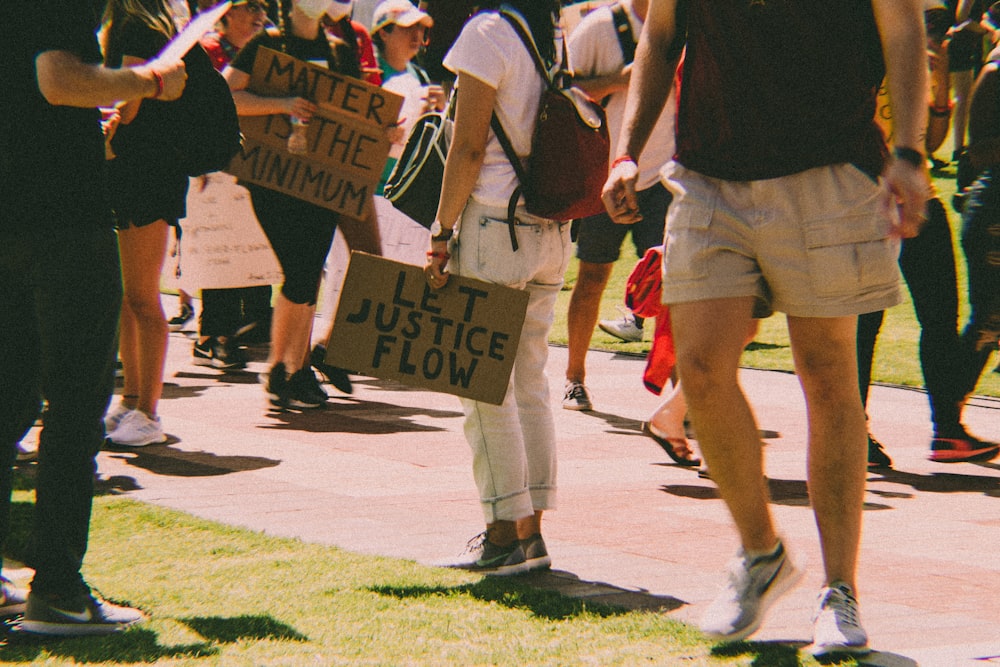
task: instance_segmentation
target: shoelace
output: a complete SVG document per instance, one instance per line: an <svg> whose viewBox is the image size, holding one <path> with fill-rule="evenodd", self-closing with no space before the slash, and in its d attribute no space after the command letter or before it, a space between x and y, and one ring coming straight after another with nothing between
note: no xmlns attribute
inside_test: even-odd
<svg viewBox="0 0 1000 667"><path fill-rule="evenodd" d="M855 627L859 625L856 603L856 599L849 593L843 589L838 587L832 587L821 593L821 599L814 621L824 609L828 608L833 610L838 621L848 624Z"/></svg>
<svg viewBox="0 0 1000 667"><path fill-rule="evenodd" d="M572 383L567 391L567 398L574 399L578 399L586 397L585 389L583 385L578 383Z"/></svg>
<svg viewBox="0 0 1000 667"><path fill-rule="evenodd" d="M487 537L487 532L483 530L483 532L475 536L468 541L462 555L475 553L477 551L481 551L485 548L485 544Z"/></svg>

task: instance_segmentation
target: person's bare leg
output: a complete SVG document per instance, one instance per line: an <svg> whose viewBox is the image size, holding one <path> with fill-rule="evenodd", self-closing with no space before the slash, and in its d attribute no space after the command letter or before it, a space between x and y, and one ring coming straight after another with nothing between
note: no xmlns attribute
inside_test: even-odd
<svg viewBox="0 0 1000 667"><path fill-rule="evenodd" d="M127 331L120 344L126 380L126 394L137 396L135 407L151 417L155 416L162 391L168 329L159 294L160 275L165 256L169 226L161 220L142 227L130 227L119 232L119 240L124 290L123 311L123 331Z"/></svg>
<svg viewBox="0 0 1000 667"><path fill-rule="evenodd" d="M860 541L867 455L867 434L864 411L857 388L856 351L856 316L837 318L788 318L790 340L796 369L805 395L809 427L808 486L819 532L827 583L843 581L856 591L856 570Z"/></svg>
<svg viewBox="0 0 1000 667"><path fill-rule="evenodd" d="M282 294L278 294L272 317L271 346L268 363L272 365L282 361L290 375L301 368L308 353L315 309L315 305L293 303Z"/></svg>
<svg viewBox="0 0 1000 667"><path fill-rule="evenodd" d="M517 538L523 540L541 532L541 522L543 510L536 510L534 514L516 521L516 530Z"/></svg>
<svg viewBox="0 0 1000 667"><path fill-rule="evenodd" d="M567 313L568 345L568 357L566 373L566 380L583 383L586 375L585 363L586 357L595 327L599 318L600 301L613 267L612 263L593 263L580 261L577 279L572 292Z"/></svg>
<svg viewBox="0 0 1000 667"><path fill-rule="evenodd" d="M679 374L688 404L688 412L697 435L700 448L720 493L732 516L745 551L752 553L769 552L778 542L768 505L769 493L763 473L762 449L754 416L738 381L738 366L750 323L754 297L740 297L670 305Z"/></svg>
<svg viewBox="0 0 1000 667"><path fill-rule="evenodd" d="M956 154L960 153L965 144L971 92L974 81L974 74L972 70L952 72L950 78L952 88L954 107L952 112L953 134L953 143Z"/></svg>

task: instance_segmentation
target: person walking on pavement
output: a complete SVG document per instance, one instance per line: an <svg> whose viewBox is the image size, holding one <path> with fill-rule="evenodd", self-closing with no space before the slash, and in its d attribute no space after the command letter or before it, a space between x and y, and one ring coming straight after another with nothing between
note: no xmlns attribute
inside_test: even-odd
<svg viewBox="0 0 1000 667"><path fill-rule="evenodd" d="M0 32L9 50L0 67L5 92L0 101L0 200L5 212L0 219L0 311L5 319L0 327L0 443L4 458L0 465L0 552L8 536L15 444L35 421L43 397L47 402L39 446L33 533L27 562L35 571L28 595L4 579L0 584L0 615L25 612L20 629L49 636L115 633L145 618L139 610L106 602L93 594L79 572L87 549L96 455L104 439L103 417L113 391L116 337L122 294L120 261L105 181L105 144L98 107L141 98L177 99L183 90L186 74L182 63L153 62L114 70L105 68L95 33L100 17L99 3L76 0L49 0L42 2L0 4Z"/></svg>
<svg viewBox="0 0 1000 667"><path fill-rule="evenodd" d="M927 121L927 68L924 59L913 56L926 48L921 0L886 0L798 3L795 10L768 0L724 4L702 0L652 0L636 59L618 151L604 191L604 202L614 220L627 225L637 218L635 155L641 154L666 98L680 52L686 43L678 112L676 158L663 172L674 197L668 217L664 261L664 296L671 309L679 372L703 456L736 525L742 548L730 566L728 584L704 614L702 630L725 641L742 640L758 629L768 608L801 578L772 522L757 425L737 378L738 362L756 298L766 298L775 310L786 312L791 346L808 413L808 485L819 531L825 569L811 649L815 654L868 652L868 638L858 615L856 579L866 467L866 420L857 389L855 334L857 314L883 309L899 302L898 238L916 235L923 221L928 188L923 136ZM895 115L892 157L874 120L876 92L886 72Z"/></svg>
<svg viewBox="0 0 1000 667"><path fill-rule="evenodd" d="M570 257L569 225L529 214L522 203L516 208L516 226L506 211L516 185L516 174L490 125L495 113L520 156L529 152L532 131L545 83L513 25L514 21L532 37L541 58L554 68L560 59L559 0L514 0L497 11L482 12L468 21L443 63L457 74L457 111L452 142L448 151L437 215L430 229L432 234L425 273L430 288L439 289L448 283L450 272L524 290L530 295L511 377L501 406L462 398L466 436L473 453L473 469L487 530L470 543L471 559L456 566L493 575L507 575L550 566L551 560L541 534L542 514L556 505L556 438L545 367L548 350L547 336L553 322L555 304ZM516 251L511 234L517 235Z"/></svg>
<svg viewBox="0 0 1000 667"><path fill-rule="evenodd" d="M630 234L638 257L642 257L649 248L662 244L664 220L672 196L659 181L659 170L673 155L674 100L670 99L664 107L652 136L639 159L638 196L642 218L630 226L616 225L605 212L580 220L577 238L578 275L571 296L567 314L568 352L563 408L573 410L591 410L593 404L585 383L586 357L595 325L612 335L627 341L642 340L642 319L629 313L621 320L598 321L601 298L626 236ZM607 7L601 7L588 14L574 29L568 41L569 58L574 71L574 84L605 105L610 136L616 138L621 127L635 46L648 10L649 0L620 0Z"/></svg>

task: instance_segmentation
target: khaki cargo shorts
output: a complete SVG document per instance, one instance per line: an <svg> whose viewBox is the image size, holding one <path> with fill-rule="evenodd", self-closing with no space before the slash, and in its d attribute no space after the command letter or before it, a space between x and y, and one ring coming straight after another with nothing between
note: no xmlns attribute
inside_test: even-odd
<svg viewBox="0 0 1000 667"><path fill-rule="evenodd" d="M899 239L891 235L895 207L891 205L889 191L850 163L819 167L785 177L754 181L728 181L705 176L671 161L663 169L663 182L673 195L665 233L663 301L669 304L753 295L768 302L772 309L797 317L840 317L885 309L901 302L900 275L898 267Z"/></svg>

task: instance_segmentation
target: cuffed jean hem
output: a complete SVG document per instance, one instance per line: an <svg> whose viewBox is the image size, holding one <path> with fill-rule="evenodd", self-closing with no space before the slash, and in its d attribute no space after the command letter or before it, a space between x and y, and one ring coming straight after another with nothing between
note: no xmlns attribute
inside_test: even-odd
<svg viewBox="0 0 1000 667"><path fill-rule="evenodd" d="M534 487L500 498L481 499L485 522L489 524L499 521L515 521L531 516L537 511L544 511L556 508L556 488L552 486Z"/></svg>

